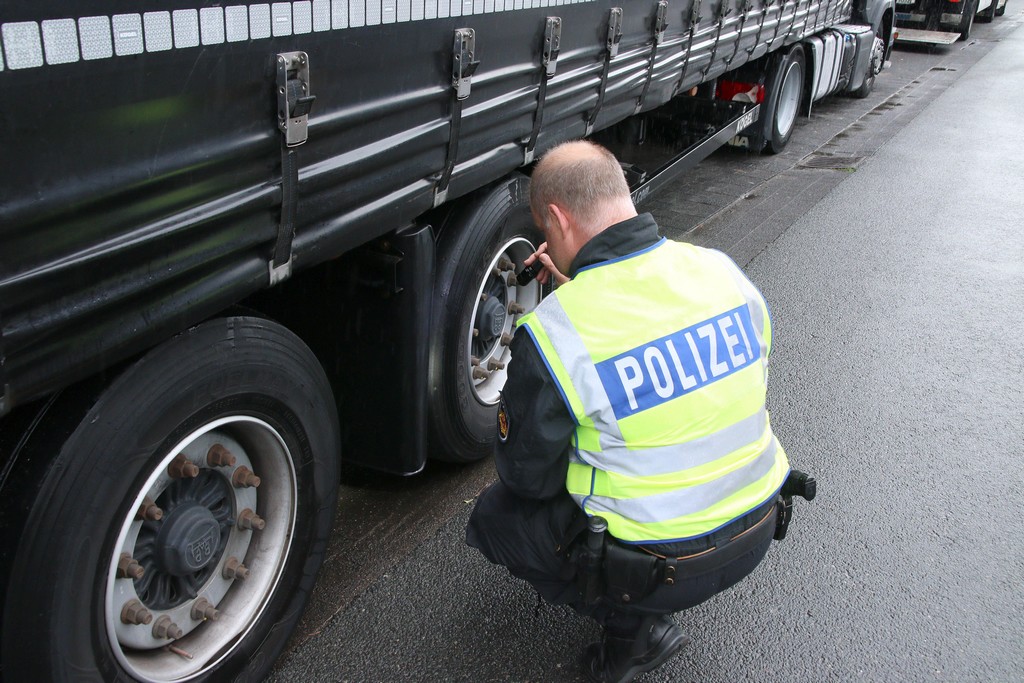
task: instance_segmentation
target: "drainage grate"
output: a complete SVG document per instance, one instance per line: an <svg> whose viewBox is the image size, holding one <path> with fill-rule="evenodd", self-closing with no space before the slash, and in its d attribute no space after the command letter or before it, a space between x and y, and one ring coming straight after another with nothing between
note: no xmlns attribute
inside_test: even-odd
<svg viewBox="0 0 1024 683"><path fill-rule="evenodd" d="M858 156L842 156L820 155L811 155L800 162L800 167L820 169L850 169L855 168L864 157Z"/></svg>

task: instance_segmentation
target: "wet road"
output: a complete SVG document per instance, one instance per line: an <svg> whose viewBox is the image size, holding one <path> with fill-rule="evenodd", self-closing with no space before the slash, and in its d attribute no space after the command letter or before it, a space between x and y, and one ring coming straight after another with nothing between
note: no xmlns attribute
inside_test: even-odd
<svg viewBox="0 0 1024 683"><path fill-rule="evenodd" d="M819 499L799 506L790 535L746 582L677 619L695 643L644 681L982 681L1024 681L1023 554L1015 537L1021 526L1023 477L1017 461L1024 446L1024 230L1024 136L1024 16L1011 4L1006 16L976 28L971 42L943 51L898 51L869 99L824 101L800 126L784 155L759 158L724 149L641 208L652 211L668 235L724 249L742 264L771 304L776 341L771 364L769 402L773 423L795 466L819 477ZM299 634L271 681L577 681L576 657L598 629L566 610L538 604L533 592L465 547L461 538L474 494L495 476L490 462L468 467L432 467L418 478L396 479L349 471L329 557Z"/></svg>

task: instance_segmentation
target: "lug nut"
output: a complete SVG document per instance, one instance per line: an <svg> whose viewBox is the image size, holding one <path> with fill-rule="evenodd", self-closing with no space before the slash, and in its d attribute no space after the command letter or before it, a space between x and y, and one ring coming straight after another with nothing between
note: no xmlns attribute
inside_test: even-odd
<svg viewBox="0 0 1024 683"><path fill-rule="evenodd" d="M499 279L503 278L502 277L502 272L499 268L495 268L491 270L491 275Z"/></svg>
<svg viewBox="0 0 1024 683"><path fill-rule="evenodd" d="M502 271L507 271L514 270L514 264L507 257L503 257L499 260L497 268Z"/></svg>
<svg viewBox="0 0 1024 683"><path fill-rule="evenodd" d="M260 517L250 508L245 508L239 515L237 519L237 528L244 530L250 529L263 530L267 522Z"/></svg>
<svg viewBox="0 0 1024 683"><path fill-rule="evenodd" d="M484 293L481 293L480 297L480 301L485 302L490 298L488 294Z"/></svg>
<svg viewBox="0 0 1024 683"><path fill-rule="evenodd" d="M155 638L164 639L175 640L182 637L184 633L180 627L175 623L171 619L168 615L164 615L157 619L153 626L152 633Z"/></svg>
<svg viewBox="0 0 1024 683"><path fill-rule="evenodd" d="M513 339L513 335L508 333L502 333L500 340L500 344L507 347L511 344Z"/></svg>
<svg viewBox="0 0 1024 683"><path fill-rule="evenodd" d="M245 466L241 466L236 469L232 475L232 483L236 488L253 487L257 487L261 484L261 479Z"/></svg>
<svg viewBox="0 0 1024 683"><path fill-rule="evenodd" d="M477 328L473 328L472 332L472 336L475 338L479 336L479 329Z"/></svg>
<svg viewBox="0 0 1024 683"><path fill-rule="evenodd" d="M236 459L222 444L214 444L207 453L207 463L211 466L234 466Z"/></svg>
<svg viewBox="0 0 1024 683"><path fill-rule="evenodd" d="M149 496L145 497L136 514L136 520L155 521L160 521L164 515L162 509L157 506Z"/></svg>
<svg viewBox="0 0 1024 683"><path fill-rule="evenodd" d="M500 370L505 368L505 364L492 359L488 361L487 369L492 372L496 370Z"/></svg>
<svg viewBox="0 0 1024 683"><path fill-rule="evenodd" d="M474 356L471 356L470 361L471 359L471 365L475 367L480 365L480 359Z"/></svg>
<svg viewBox="0 0 1024 683"><path fill-rule="evenodd" d="M514 287L518 286L518 281L517 277L513 271L507 274L505 281L508 287Z"/></svg>
<svg viewBox="0 0 1024 683"><path fill-rule="evenodd" d="M197 599L191 610L191 617L193 620L200 621L208 620L215 621L219 618L219 612L205 597Z"/></svg>
<svg viewBox="0 0 1024 683"><path fill-rule="evenodd" d="M475 366L472 371L472 378L479 380L487 379L489 376L488 372L479 366Z"/></svg>
<svg viewBox="0 0 1024 683"><path fill-rule="evenodd" d="M245 580L249 573L249 569L244 566L237 558L232 556L228 558L223 569L222 574L225 579L234 579Z"/></svg>
<svg viewBox="0 0 1024 683"><path fill-rule="evenodd" d="M153 621L153 614L137 599L132 599L123 606L120 616L122 623L130 625L147 625Z"/></svg>
<svg viewBox="0 0 1024 683"><path fill-rule="evenodd" d="M525 308L520 304L516 302L510 302L508 306L508 313L513 315L525 313Z"/></svg>
<svg viewBox="0 0 1024 683"><path fill-rule="evenodd" d="M199 467L193 463L183 454L178 454L168 466L167 470L170 477L175 479L190 478L196 477L199 473Z"/></svg>
<svg viewBox="0 0 1024 683"><path fill-rule="evenodd" d="M134 580L141 579L145 572L144 567L127 553L122 553L118 561L117 574L117 578L130 578Z"/></svg>

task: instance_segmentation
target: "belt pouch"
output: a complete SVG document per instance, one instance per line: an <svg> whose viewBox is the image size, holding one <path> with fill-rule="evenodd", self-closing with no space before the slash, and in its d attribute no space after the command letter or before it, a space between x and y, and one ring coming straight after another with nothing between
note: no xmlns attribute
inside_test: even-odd
<svg viewBox="0 0 1024 683"><path fill-rule="evenodd" d="M626 605L647 597L658 586L657 569L658 557L625 548L615 543L608 543L606 547L605 562L606 594L614 602Z"/></svg>

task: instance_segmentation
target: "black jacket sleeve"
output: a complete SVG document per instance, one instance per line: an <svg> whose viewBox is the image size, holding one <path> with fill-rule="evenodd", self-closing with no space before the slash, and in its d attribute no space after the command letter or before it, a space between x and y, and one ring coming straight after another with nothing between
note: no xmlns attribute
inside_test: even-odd
<svg viewBox="0 0 1024 683"><path fill-rule="evenodd" d="M496 445L495 460L498 474L503 483L521 497L539 499L551 498L564 491L568 466L568 451L575 424L533 341L523 328L516 333L512 343L507 382L502 392L502 408L508 422L508 436L503 440L499 437Z"/></svg>

